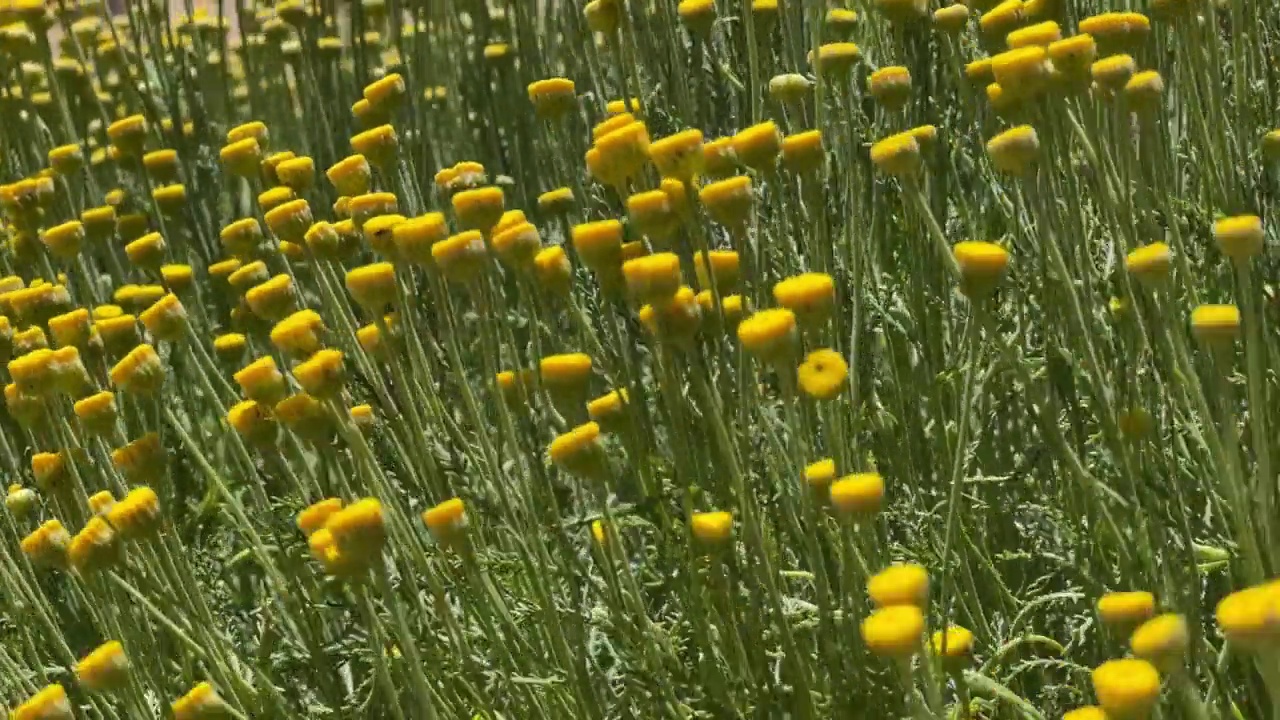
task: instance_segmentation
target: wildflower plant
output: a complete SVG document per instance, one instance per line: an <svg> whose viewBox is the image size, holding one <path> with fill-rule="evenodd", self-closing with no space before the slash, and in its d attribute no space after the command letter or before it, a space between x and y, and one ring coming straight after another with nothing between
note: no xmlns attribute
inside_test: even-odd
<svg viewBox="0 0 1280 720"><path fill-rule="evenodd" d="M16 720L88 718L854 718L1255 718L1280 716L1280 479L1272 445L1280 419L1274 215L1280 207L1277 51L1280 17L1268 3L980 1L562 0L170 3L18 0L0 5L0 385L0 463L7 487L0 531L0 707Z"/></svg>

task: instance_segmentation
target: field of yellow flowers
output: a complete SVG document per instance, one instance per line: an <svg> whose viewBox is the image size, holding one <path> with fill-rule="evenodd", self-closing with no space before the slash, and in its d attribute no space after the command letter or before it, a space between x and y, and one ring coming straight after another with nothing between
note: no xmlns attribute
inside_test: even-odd
<svg viewBox="0 0 1280 720"><path fill-rule="evenodd" d="M858 0L266 0L5 0L0 6L0 369L0 463L7 491L0 527L0 705L12 720L574 720L579 719L1280 720L1280 456L1280 304L1272 213L1280 204L1280 4L1239 0Z"/></svg>

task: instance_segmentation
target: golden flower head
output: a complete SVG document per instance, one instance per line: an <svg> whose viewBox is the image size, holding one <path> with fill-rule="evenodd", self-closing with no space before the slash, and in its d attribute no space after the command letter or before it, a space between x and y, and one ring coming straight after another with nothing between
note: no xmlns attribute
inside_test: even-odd
<svg viewBox="0 0 1280 720"><path fill-rule="evenodd" d="M751 178L745 175L739 175L704 185L699 191L699 198L711 218L716 222L735 230L743 228L749 219L754 201L754 196Z"/></svg>
<svg viewBox="0 0 1280 720"><path fill-rule="evenodd" d="M984 35L995 38L1004 38L1025 19L1026 14L1023 0L1004 0L983 12L979 19L979 26Z"/></svg>
<svg viewBox="0 0 1280 720"><path fill-rule="evenodd" d="M805 395L817 400L827 400L834 399L844 390L847 381L848 367L843 357L839 352L829 349L819 349L809 353L796 371L799 386Z"/></svg>
<svg viewBox="0 0 1280 720"><path fill-rule="evenodd" d="M1160 676L1155 667L1146 660L1128 658L1107 661L1092 671L1092 682L1099 704L1110 718L1145 718L1154 707L1160 693Z"/></svg>
<svg viewBox="0 0 1280 720"><path fill-rule="evenodd" d="M120 555L120 544L115 529L103 517L95 516L89 519L79 533L73 536L66 552L70 565L83 575L100 571L118 562Z"/></svg>
<svg viewBox="0 0 1280 720"><path fill-rule="evenodd" d="M953 252L960 273L962 291L971 298L979 298L988 295L1005 274L1009 260L1009 254L1004 248L994 243L978 241L964 241L954 245Z"/></svg>
<svg viewBox="0 0 1280 720"><path fill-rule="evenodd" d="M1040 141L1035 129L1028 125L1022 125L1004 131L992 138L987 144L986 149L994 167L1000 171L1016 175L1024 175L1032 169L1040 153Z"/></svg>
<svg viewBox="0 0 1280 720"><path fill-rule="evenodd" d="M905 107L909 99L912 86L912 79L908 68L901 66L885 66L871 73L868 80L870 93L875 100L888 112L896 112Z"/></svg>
<svg viewBox="0 0 1280 720"><path fill-rule="evenodd" d="M431 249L432 257L437 267L446 278L460 282L470 282L476 279L484 270L488 257L488 249L480 230L468 230L449 237L434 244Z"/></svg>
<svg viewBox="0 0 1280 720"><path fill-rule="evenodd" d="M927 600L929 589L929 580L927 571L923 566L913 563L898 563L890 566L872 576L868 582L868 593L875 604L880 607L887 607L897 605L910 605L923 606Z"/></svg>
<svg viewBox="0 0 1280 720"><path fill-rule="evenodd" d="M836 303L834 281L829 274L817 272L808 272L781 280L773 288L774 300L782 307L791 310L802 325L812 327L822 324L830 317Z"/></svg>
<svg viewBox="0 0 1280 720"><path fill-rule="evenodd" d="M699 541L707 545L722 545L730 539L733 527L733 519L732 514L726 511L694 513L690 519L690 529L693 536Z"/></svg>
<svg viewBox="0 0 1280 720"><path fill-rule="evenodd" d="M452 206L459 223L464 229L488 232L498 222L504 211L504 195L502 189L496 186L489 186L459 192L454 194L451 199Z"/></svg>
<svg viewBox="0 0 1280 720"><path fill-rule="evenodd" d="M794 312L785 308L777 308L758 311L742 321L737 327L737 336L743 347L754 355L765 360L778 360L788 357L794 350L797 342L796 317Z"/></svg>
<svg viewBox="0 0 1280 720"><path fill-rule="evenodd" d="M161 509L158 496L150 487L142 486L131 490L119 501L113 504L105 514L106 518L122 537L129 539L141 539L155 534L160 528Z"/></svg>
<svg viewBox="0 0 1280 720"><path fill-rule="evenodd" d="M389 168L396 157L399 147L399 141L396 132L390 124L384 124L351 136L350 144L354 152L364 156L372 164L380 168Z"/></svg>
<svg viewBox="0 0 1280 720"><path fill-rule="evenodd" d="M528 85L527 90L528 96L537 114L541 117L548 119L557 119L567 114L575 109L577 101L575 83L571 80L560 77L536 81Z"/></svg>
<svg viewBox="0 0 1280 720"><path fill-rule="evenodd" d="M679 256L674 253L661 252L625 261L622 266L623 275L630 295L639 303L665 303L678 291L682 283L682 279Z"/></svg>
<svg viewBox="0 0 1280 720"><path fill-rule="evenodd" d="M612 219L575 225L570 232L573 246L579 257L586 266L598 272L610 271L620 268L622 260L621 254L624 232L621 222Z"/></svg>
<svg viewBox="0 0 1280 720"><path fill-rule="evenodd" d="M1257 215L1244 215L1217 219L1213 227L1213 235L1218 248L1227 256L1237 262L1245 262L1262 252L1265 240L1265 235L1262 221Z"/></svg>
<svg viewBox="0 0 1280 720"><path fill-rule="evenodd" d="M968 6L961 2L954 3L937 9L932 13L933 24L939 31L950 34L957 34L963 31L969 22L970 14Z"/></svg>
<svg viewBox="0 0 1280 720"><path fill-rule="evenodd" d="M1063 716L1063 720L1108 720L1108 716L1102 708L1095 706L1086 706L1066 712Z"/></svg>
<svg viewBox="0 0 1280 720"><path fill-rule="evenodd" d="M1240 321L1240 310L1235 304L1205 304L1195 307L1191 314L1191 327L1193 335L1201 342L1213 345L1228 345L1239 335Z"/></svg>
<svg viewBox="0 0 1280 720"><path fill-rule="evenodd" d="M814 173L820 170L825 159L825 151L821 131L816 129L792 134L783 138L781 149L783 165L788 169L802 175Z"/></svg>
<svg viewBox="0 0 1280 720"><path fill-rule="evenodd" d="M163 237L158 233L152 232L128 243L125 247L126 254L130 262L137 267L153 271L157 271L164 261L167 249L167 245Z"/></svg>
<svg viewBox="0 0 1280 720"><path fill-rule="evenodd" d="M278 442L278 426L271 412L270 406L250 399L239 402L229 409L226 416L228 424L246 441L252 445L263 447L272 447Z"/></svg>
<svg viewBox="0 0 1280 720"><path fill-rule="evenodd" d="M87 431L95 434L107 435L115 429L118 410L115 400L115 395L109 391L101 391L76 401L73 406L73 410L78 419Z"/></svg>
<svg viewBox="0 0 1280 720"><path fill-rule="evenodd" d="M186 310L176 295L169 293L151 305L139 315L139 319L155 339L172 342L180 339L184 336L188 326L188 320Z"/></svg>
<svg viewBox="0 0 1280 720"><path fill-rule="evenodd" d="M1052 61L1054 69L1069 76L1078 77L1089 75L1091 66L1097 60L1097 47L1093 37L1087 34L1078 34L1073 36L1055 41L1049 44L1047 48L1048 57Z"/></svg>
<svg viewBox="0 0 1280 720"><path fill-rule="evenodd" d="M1138 627L1129 638L1134 655L1146 660L1157 666L1172 669L1179 665L1187 650L1189 642L1189 632L1186 620L1183 616L1175 613L1165 613L1151 618Z"/></svg>
<svg viewBox="0 0 1280 720"><path fill-rule="evenodd" d="M563 296L568 294L572 283L572 266L565 251L561 246L556 245L544 248L537 253L534 258L534 272L540 286L554 295Z"/></svg>
<svg viewBox="0 0 1280 720"><path fill-rule="evenodd" d="M722 178L731 174L737 170L737 161L733 149L733 136L728 136L705 142L702 147L702 175L709 178Z"/></svg>
<svg viewBox="0 0 1280 720"><path fill-rule="evenodd" d="M190 691L171 704L171 711L175 720L213 720L224 716L226 709L226 704L211 684L207 682L202 682L193 687Z"/></svg>
<svg viewBox="0 0 1280 720"><path fill-rule="evenodd" d="M342 352L334 349L322 349L317 351L308 359L294 366L292 374L305 392L318 398L327 398L335 395L342 389L345 378L345 371Z"/></svg>
<svg viewBox="0 0 1280 720"><path fill-rule="evenodd" d="M122 644L117 641L108 641L98 647L76 663L74 670L78 683L83 687L93 692L108 692L120 689L128 682L131 666Z"/></svg>
<svg viewBox="0 0 1280 720"><path fill-rule="evenodd" d="M466 529L468 521L464 503L460 498L454 497L432 507L422 513L422 520L437 542L448 545L459 539Z"/></svg>
<svg viewBox="0 0 1280 720"><path fill-rule="evenodd" d="M66 260L76 257L79 253L85 238L86 234L83 224L78 220L71 220L44 230L39 238L51 254L58 258Z"/></svg>
<svg viewBox="0 0 1280 720"><path fill-rule="evenodd" d="M354 154L335 163L326 170L326 177L337 191L340 196L354 197L368 192L371 175L370 164L363 154Z"/></svg>
<svg viewBox="0 0 1280 720"><path fill-rule="evenodd" d="M747 167L759 171L772 170L776 165L781 151L782 135L776 124L770 120L739 131L733 138L733 148L738 160Z"/></svg>
<svg viewBox="0 0 1280 720"><path fill-rule="evenodd" d="M572 211L576 204L572 189L567 187L561 187L541 193L537 200L538 209L542 212L554 217L562 216Z"/></svg>
<svg viewBox="0 0 1280 720"><path fill-rule="evenodd" d="M825 458L808 464L801 475L806 485L815 490L827 492L830 486L836 479L836 464L833 458Z"/></svg>
<svg viewBox="0 0 1280 720"><path fill-rule="evenodd" d="M74 720L75 715L62 684L49 684L17 707L10 716L11 720Z"/></svg>
<svg viewBox="0 0 1280 720"><path fill-rule="evenodd" d="M677 7L677 11L679 18L691 35L703 41L709 40L712 28L717 17L716 8L714 0L680 0Z"/></svg>
<svg viewBox="0 0 1280 720"><path fill-rule="evenodd" d="M71 346L82 347L88 342L91 336L92 322L90 312L84 308L78 308L52 317L47 322L53 341L59 346Z"/></svg>
<svg viewBox="0 0 1280 720"><path fill-rule="evenodd" d="M607 469L606 462L599 438L600 428L596 422L587 422L559 435L550 444L548 452L553 464L570 474L588 478L601 478Z"/></svg>
<svg viewBox="0 0 1280 720"><path fill-rule="evenodd" d="M1141 281L1148 283L1153 283L1162 280L1168 276L1171 265L1171 252L1169 246L1162 242L1153 242L1133 250L1126 256L1125 263L1126 270Z"/></svg>
<svg viewBox="0 0 1280 720"><path fill-rule="evenodd" d="M911 656L921 647L924 621L920 608L914 605L894 605L874 610L861 624L861 635L868 648L875 654L895 658Z"/></svg>
<svg viewBox="0 0 1280 720"><path fill-rule="evenodd" d="M346 273L345 283L348 291L359 305L367 309L379 311L394 301L397 293L396 278L394 268L391 263L381 262L354 268Z"/></svg>
<svg viewBox="0 0 1280 720"><path fill-rule="evenodd" d="M963 666L971 657L973 649L974 639L973 633L964 627L956 625L951 625L944 629L935 631L930 640L930 650L937 656L943 658L944 664L950 669Z"/></svg>
<svg viewBox="0 0 1280 720"><path fill-rule="evenodd" d="M701 168L704 159L703 146L703 133L696 129L687 129L651 142L648 146L649 157L662 176L676 179L688 183Z"/></svg>
<svg viewBox="0 0 1280 720"><path fill-rule="evenodd" d="M740 260L739 255L736 251L728 250L712 250L704 252L700 250L694 254L694 266L699 286L709 291L713 286L721 295L726 295L738 284L740 277Z"/></svg>
<svg viewBox="0 0 1280 720"><path fill-rule="evenodd" d="M296 524L303 533L308 536L323 528L329 518L343 507L343 501L338 498L325 498L310 505L299 513L296 519Z"/></svg>
<svg viewBox="0 0 1280 720"><path fill-rule="evenodd" d="M1218 602L1215 611L1215 618L1220 631L1232 645L1245 650L1252 650L1274 647L1280 639L1280 586L1275 581L1233 592Z"/></svg>
<svg viewBox="0 0 1280 720"><path fill-rule="evenodd" d="M1155 598L1152 593L1144 591L1117 591L1108 593L1097 600L1097 613L1105 624L1129 630L1153 616L1155 609Z"/></svg>
<svg viewBox="0 0 1280 720"><path fill-rule="evenodd" d="M126 479L136 482L150 481L164 473L167 460L167 455L157 433L151 432L136 439L119 448L114 449L112 453L112 464Z"/></svg>
<svg viewBox="0 0 1280 720"><path fill-rule="evenodd" d="M870 155L873 164L882 171L894 176L904 177L914 175L921 168L921 149L917 138L910 133L905 132L889 136L874 143L871 148Z"/></svg>
<svg viewBox="0 0 1280 720"><path fill-rule="evenodd" d="M164 365L150 344L140 344L133 349L111 369L109 374L112 384L125 393L149 395L153 394L161 388L165 379Z"/></svg>
<svg viewBox="0 0 1280 720"><path fill-rule="evenodd" d="M1117 92L1122 89L1137 70L1135 60L1127 54L1119 54L1105 57L1094 62L1089 69L1095 85L1103 92L1108 94Z"/></svg>

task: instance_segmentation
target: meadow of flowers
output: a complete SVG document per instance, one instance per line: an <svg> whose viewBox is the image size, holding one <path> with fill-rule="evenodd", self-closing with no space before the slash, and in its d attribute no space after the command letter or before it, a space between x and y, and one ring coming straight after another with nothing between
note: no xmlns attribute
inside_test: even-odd
<svg viewBox="0 0 1280 720"><path fill-rule="evenodd" d="M124 0L5 0L0 7L0 374L0 462L8 492L0 521L0 703L12 720L850 718L937 720L1244 720L1280 718L1280 468L1280 323L1272 213L1280 196L1280 4L1239 0L858 0L294 0Z"/></svg>

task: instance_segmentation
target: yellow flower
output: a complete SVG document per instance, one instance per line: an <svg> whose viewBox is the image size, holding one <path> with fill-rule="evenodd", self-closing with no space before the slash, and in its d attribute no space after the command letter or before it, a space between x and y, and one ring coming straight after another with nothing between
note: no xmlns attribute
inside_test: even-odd
<svg viewBox="0 0 1280 720"><path fill-rule="evenodd" d="M927 16L927 0L874 0L874 7L893 22L905 22L925 17Z"/></svg>
<svg viewBox="0 0 1280 720"><path fill-rule="evenodd" d="M872 600L878 607L888 607L898 605L907 605L922 606L926 603L929 591L929 580L927 571L923 566L913 563L901 563L891 565L873 576L869 579L867 589Z"/></svg>
<svg viewBox="0 0 1280 720"><path fill-rule="evenodd" d="M766 171L774 168L781 150L782 135L776 124L770 120L739 131L733 138L733 149L739 161L746 166L758 171Z"/></svg>
<svg viewBox="0 0 1280 720"><path fill-rule="evenodd" d="M691 288L682 285L666 303L645 305L640 308L639 319L646 331L663 342L685 347L691 343L700 325L703 312L701 304Z"/></svg>
<svg viewBox="0 0 1280 720"><path fill-rule="evenodd" d="M177 341L184 336L188 327L188 320L186 310L176 295L169 293L151 305L138 316L142 323L156 340L171 341Z"/></svg>
<svg viewBox="0 0 1280 720"><path fill-rule="evenodd" d="M73 411L86 430L95 434L108 435L114 429L117 416L117 408L114 394L109 391L101 391L76 401L73 405Z"/></svg>
<svg viewBox="0 0 1280 720"><path fill-rule="evenodd" d="M699 199L706 209L708 214L714 221L736 230L742 229L749 218L754 200L751 177L742 175L710 183L699 189Z"/></svg>
<svg viewBox="0 0 1280 720"><path fill-rule="evenodd" d="M1007 36L1006 41L1009 48L1014 49L1033 46L1046 47L1061 39L1061 29L1057 22L1051 21L1045 21L1012 31Z"/></svg>
<svg viewBox="0 0 1280 720"><path fill-rule="evenodd" d="M130 670L130 663L121 643L117 641L110 641L101 645L79 661L74 669L78 683L83 687L93 692L108 692L122 688L128 681Z"/></svg>
<svg viewBox="0 0 1280 720"><path fill-rule="evenodd" d="M1238 336L1241 321L1239 308L1231 304L1205 304L1194 308L1191 315L1191 327L1193 335L1200 341L1209 344L1229 344Z"/></svg>
<svg viewBox="0 0 1280 720"><path fill-rule="evenodd" d="M167 249L167 245L161 234L153 232L142 236L126 244L125 249L126 255L131 263L136 266L148 270L157 270L163 262Z"/></svg>
<svg viewBox="0 0 1280 720"><path fill-rule="evenodd" d="M1102 708L1095 706L1086 706L1069 711L1064 714L1062 720L1109 720L1107 714Z"/></svg>
<svg viewBox="0 0 1280 720"><path fill-rule="evenodd" d="M872 145L870 155L873 164L882 171L894 176L910 176L917 172L921 165L920 147L917 138L909 133L899 133L880 140Z"/></svg>
<svg viewBox="0 0 1280 720"><path fill-rule="evenodd" d="M1124 87L1124 95L1130 107L1138 111L1155 110L1159 108L1164 91L1164 80L1157 70L1146 70L1134 74L1126 83Z"/></svg>
<svg viewBox="0 0 1280 720"><path fill-rule="evenodd" d="M847 381L848 367L843 357L839 352L829 349L820 349L809 353L797 371L799 386L806 395L817 400L830 400L836 397L843 391Z"/></svg>
<svg viewBox="0 0 1280 720"><path fill-rule="evenodd" d="M572 267L567 255L561 246L556 245L542 249L534 258L534 269L535 275L541 287L558 296L568 295L572 282Z"/></svg>
<svg viewBox="0 0 1280 720"><path fill-rule="evenodd" d="M825 150L823 143L821 131L816 129L789 135L783 138L781 149L783 165L792 171L801 174L810 174L819 171L825 158Z"/></svg>
<svg viewBox="0 0 1280 720"><path fill-rule="evenodd" d="M164 472L167 458L166 452L157 433L151 431L119 448L114 449L112 453L112 464L128 480L138 482L150 480Z"/></svg>
<svg viewBox="0 0 1280 720"><path fill-rule="evenodd" d="M773 296L779 305L792 311L799 322L805 326L812 327L823 323L830 317L835 305L835 291L833 278L825 273L809 272L784 279L776 284L773 289Z"/></svg>
<svg viewBox="0 0 1280 720"><path fill-rule="evenodd" d="M308 537L323 527L329 518L343 507L342 500L338 498L326 498L312 504L299 513L296 519L296 524L303 533Z"/></svg>
<svg viewBox="0 0 1280 720"><path fill-rule="evenodd" d="M743 347L754 355L766 360L775 360L784 358L792 352L797 341L796 324L796 316L791 310L783 308L758 311L741 322L737 329L737 336Z"/></svg>
<svg viewBox="0 0 1280 720"><path fill-rule="evenodd" d="M1263 251L1265 235L1261 219L1254 214L1217 219L1213 227L1213 235L1218 248L1227 256L1237 262L1245 262Z"/></svg>
<svg viewBox="0 0 1280 720"><path fill-rule="evenodd" d="M702 156L701 163L704 175L710 178L720 178L734 173L737 168L737 161L733 151L733 136L728 136L706 142L702 147Z"/></svg>
<svg viewBox="0 0 1280 720"><path fill-rule="evenodd" d="M273 405L284 397L286 393L284 378L278 367L274 357L270 355L266 355L253 361L234 374L233 378L247 398L269 405Z"/></svg>
<svg viewBox="0 0 1280 720"><path fill-rule="evenodd" d="M1123 719L1147 717L1156 704L1160 691L1160 679L1158 671L1151 663L1140 659L1119 659L1107 661L1092 671L1092 683L1099 703L1109 718Z"/></svg>
<svg viewBox="0 0 1280 720"><path fill-rule="evenodd" d="M41 240L54 256L64 260L76 257L79 253L86 235L83 224L78 220L72 220L47 229L41 233Z"/></svg>
<svg viewBox="0 0 1280 720"><path fill-rule="evenodd" d="M728 541L732 533L733 521L731 513L724 511L702 512L694 513L690 519L690 528L693 535L699 541L709 545L720 545Z"/></svg>
<svg viewBox="0 0 1280 720"><path fill-rule="evenodd" d="M1054 69L1069 76L1076 77L1081 77L1089 74L1090 69L1097 56L1097 47L1093 37L1087 34L1079 34L1050 43L1047 49L1049 59L1052 61Z"/></svg>
<svg viewBox="0 0 1280 720"><path fill-rule="evenodd" d="M943 630L935 631L931 638L930 649L936 655L944 658L944 662L953 668L967 660L971 657L974 638L972 632L965 628L957 625L952 625Z"/></svg>
<svg viewBox="0 0 1280 720"><path fill-rule="evenodd" d="M354 135L350 141L353 151L367 158L370 163L380 168L388 168L395 157L398 150L398 138L393 127L387 123Z"/></svg>
<svg viewBox="0 0 1280 720"><path fill-rule="evenodd" d="M567 187L561 187L541 193L537 200L539 210L553 217L562 216L573 210L576 204L572 189Z"/></svg>
<svg viewBox="0 0 1280 720"><path fill-rule="evenodd" d="M221 162L229 174L248 178L258 172L262 157L262 152L258 142L255 138L249 137L229 144L221 149L219 154Z"/></svg>
<svg viewBox="0 0 1280 720"><path fill-rule="evenodd" d="M825 458L807 465L803 473L803 479L808 487L821 491L827 491L829 487L836 477L836 468L835 461L831 458Z"/></svg>
<svg viewBox="0 0 1280 720"><path fill-rule="evenodd" d="M586 266L598 272L619 268L622 260L621 253L623 238L623 226L618 220L606 220L575 225L571 231L571 239L578 256Z"/></svg>
<svg viewBox="0 0 1280 720"><path fill-rule="evenodd" d="M651 142L648 147L649 157L663 177L674 178L688 183L701 167L704 159L703 142L703 133L696 129L688 129Z"/></svg>
<svg viewBox="0 0 1280 720"><path fill-rule="evenodd" d="M535 226L528 222L521 222L494 233L491 241L496 255L503 263L512 268L526 270L533 268L536 256L542 249L540 236Z"/></svg>
<svg viewBox="0 0 1280 720"><path fill-rule="evenodd" d="M1104 623L1112 626L1129 629L1149 619L1155 612L1155 598L1152 593L1144 591L1119 591L1106 593L1097 602L1097 613Z"/></svg>
<svg viewBox="0 0 1280 720"><path fill-rule="evenodd" d="M391 263L381 262L354 268L346 273L345 282L347 289L358 304L370 311L377 311L393 302L397 293L396 278L394 268Z"/></svg>
<svg viewBox="0 0 1280 720"><path fill-rule="evenodd" d="M1091 75L1096 85L1104 91L1110 93L1117 91L1123 88L1136 71L1136 64L1133 58L1128 55L1122 54L1105 57L1093 63L1091 67Z"/></svg>
<svg viewBox="0 0 1280 720"><path fill-rule="evenodd" d="M1098 42L1106 45L1111 49L1134 47L1144 39L1150 30L1150 21L1146 16L1135 12L1108 12L1081 19L1078 24L1079 32L1093 35Z"/></svg>
<svg viewBox="0 0 1280 720"><path fill-rule="evenodd" d="M904 107L909 99L912 86L912 80L909 70L903 66L887 66L874 71L868 79L870 92L874 99L888 112L897 112Z"/></svg>
<svg viewBox="0 0 1280 720"><path fill-rule="evenodd" d="M874 610L861 624L861 635L868 648L877 655L899 658L912 656L920 648L924 626L924 621L921 609L913 605L897 605Z"/></svg>
<svg viewBox="0 0 1280 720"><path fill-rule="evenodd" d="M132 350L110 370L110 379L113 385L127 393L148 395L157 392L162 386L165 379L164 366L152 346L147 344L140 344Z"/></svg>
<svg viewBox="0 0 1280 720"><path fill-rule="evenodd" d="M275 168L276 175L282 184L299 193L307 191L313 185L315 176L315 163L311 157L302 156L289 158L281 161Z"/></svg>
<svg viewBox="0 0 1280 720"><path fill-rule="evenodd" d="M451 203L460 225L465 229L487 232L498 222L504 211L504 196L501 187L490 186L458 192L452 196Z"/></svg>
<svg viewBox="0 0 1280 720"><path fill-rule="evenodd" d="M1024 4L1022 0L1004 0L982 13L979 22L980 28L984 34L993 37L1003 38L1024 20L1025 16Z"/></svg>
<svg viewBox="0 0 1280 720"><path fill-rule="evenodd" d="M968 296L975 299L989 295L1006 271L1010 255L1004 248L993 243L977 241L965 241L956 244L952 250L961 275L961 289Z"/></svg>
<svg viewBox="0 0 1280 720"><path fill-rule="evenodd" d="M1131 251L1126 257L1125 262L1126 270L1140 280L1147 283L1153 283L1163 280L1168 276L1171 265L1171 252L1169 246L1162 242L1153 242Z"/></svg>
<svg viewBox="0 0 1280 720"><path fill-rule="evenodd" d="M528 96L538 115L548 119L556 119L572 111L576 104L576 94L575 83L571 80L559 77L531 82L527 88Z"/></svg>
<svg viewBox="0 0 1280 720"><path fill-rule="evenodd" d="M322 349L317 351L307 360L294 366L293 375L305 392L318 398L332 397L342 390L345 374L342 351L332 349Z"/></svg>
<svg viewBox="0 0 1280 720"><path fill-rule="evenodd" d="M568 473L590 478L600 477L606 469L603 453L599 440L600 428L596 422L588 422L559 435L553 440L549 447L549 455L553 463Z"/></svg>
<svg viewBox="0 0 1280 720"><path fill-rule="evenodd" d="M663 303L671 299L680 288L682 280L679 255L664 252L648 255L627 261L621 266L629 294L640 303Z"/></svg>
<svg viewBox="0 0 1280 720"><path fill-rule="evenodd" d="M62 684L52 684L47 686L17 707L10 716L11 720L74 720L75 715Z"/></svg>
<svg viewBox="0 0 1280 720"><path fill-rule="evenodd" d="M587 404L588 417L595 422L606 432L617 432L625 427L628 398L628 392L624 389L611 391L591 401Z"/></svg>
<svg viewBox="0 0 1280 720"><path fill-rule="evenodd" d="M967 25L970 18L969 8L961 2L955 3L935 10L933 14L933 25L941 31L950 34L956 34L962 32Z"/></svg>
<svg viewBox="0 0 1280 720"><path fill-rule="evenodd" d="M454 497L430 508L422 513L422 520L437 542L444 544L449 544L455 541L465 532L468 522L465 506L461 499Z"/></svg>
<svg viewBox="0 0 1280 720"><path fill-rule="evenodd" d="M68 561L68 551L72 537L59 521L51 518L21 540L20 549L35 565L47 567L65 568Z"/></svg>
<svg viewBox="0 0 1280 720"><path fill-rule="evenodd" d="M366 498L357 501L332 514L325 523L324 529L331 533L341 552L349 557L367 561L379 555L386 539L386 533L381 502L374 498Z"/></svg>
<svg viewBox="0 0 1280 720"><path fill-rule="evenodd" d="M1130 644L1136 656L1146 660L1157 666L1172 669L1180 663L1186 652L1189 641L1189 631L1185 618L1181 615L1173 613L1165 613L1148 620L1136 629L1130 637Z"/></svg>
<svg viewBox="0 0 1280 720"><path fill-rule="evenodd" d="M104 569L118 561L120 556L120 547L115 529L101 516L94 516L89 519L79 533L72 537L67 553L70 565L82 574L90 574Z"/></svg>
<svg viewBox="0 0 1280 720"><path fill-rule="evenodd" d="M371 177L371 170L367 159L362 154L355 154L347 157L335 163L326 170L326 177L341 196L352 197L367 194Z"/></svg>
<svg viewBox="0 0 1280 720"><path fill-rule="evenodd" d="M705 289L709 290L713 287L723 296L729 293L738 283L740 276L740 260L739 255L736 251L728 250L712 250L705 252L699 251L694 254L694 266L699 286Z"/></svg>
<svg viewBox="0 0 1280 720"><path fill-rule="evenodd" d="M91 337L91 329L92 325L89 311L84 308L78 308L69 312L51 317L48 321L49 332L58 346L70 346L83 347Z"/></svg>
<svg viewBox="0 0 1280 720"><path fill-rule="evenodd" d="M281 204L265 212L264 219L268 227L278 239L300 244L305 241L305 234L313 222L313 215L308 202L304 199L296 199Z"/></svg>
<svg viewBox="0 0 1280 720"><path fill-rule="evenodd" d="M436 265L444 276L451 280L464 283L473 281L483 272L488 255L483 236L480 230L468 230L435 243L431 248L432 257Z"/></svg>
<svg viewBox="0 0 1280 720"><path fill-rule="evenodd" d="M175 720L211 720L222 717L225 713L226 705L213 686L206 682L202 682L193 687L189 692L171 704L171 711Z"/></svg>
<svg viewBox="0 0 1280 720"><path fill-rule="evenodd" d="M245 400L234 405L227 412L227 421L237 433L252 445L263 447L270 447L276 444L278 437L278 427L270 412L270 407L253 400Z"/></svg>
<svg viewBox="0 0 1280 720"><path fill-rule="evenodd" d="M1032 167L1040 152L1039 138L1034 128L1028 125L1022 125L1005 131L992 138L986 145L987 153L996 169L1010 174L1021 175L1026 174Z"/></svg>
<svg viewBox="0 0 1280 720"><path fill-rule="evenodd" d="M1280 586L1275 581L1234 592L1222 599L1215 608L1215 618L1222 633L1232 645L1249 650L1274 646L1280 638Z"/></svg>
<svg viewBox="0 0 1280 720"><path fill-rule="evenodd" d="M692 35L705 42L710 39L710 33L717 16L714 0L680 0L677 7L677 12L681 21Z"/></svg>

